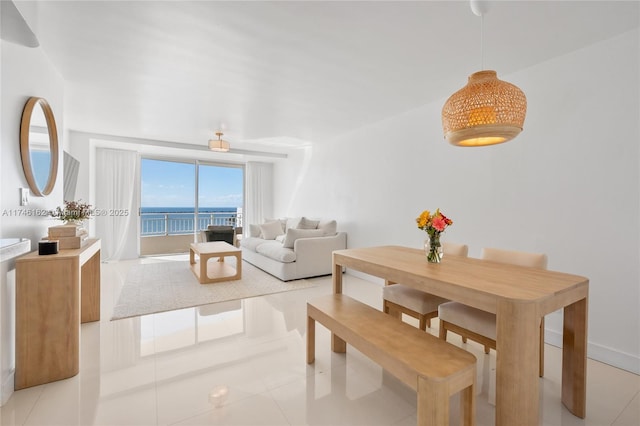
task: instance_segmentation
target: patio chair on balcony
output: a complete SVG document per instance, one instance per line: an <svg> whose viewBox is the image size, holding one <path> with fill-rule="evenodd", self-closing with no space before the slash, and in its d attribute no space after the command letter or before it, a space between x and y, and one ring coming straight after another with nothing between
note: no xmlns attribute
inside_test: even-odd
<svg viewBox="0 0 640 426"><path fill-rule="evenodd" d="M235 229L235 235L236 243L236 247L238 247L241 239L242 239L243 235L243 227L241 226L237 226Z"/></svg>
<svg viewBox="0 0 640 426"><path fill-rule="evenodd" d="M206 230L201 231L201 240L205 242L218 241L223 241L228 243L236 247L236 229L232 226L225 226L209 225Z"/></svg>

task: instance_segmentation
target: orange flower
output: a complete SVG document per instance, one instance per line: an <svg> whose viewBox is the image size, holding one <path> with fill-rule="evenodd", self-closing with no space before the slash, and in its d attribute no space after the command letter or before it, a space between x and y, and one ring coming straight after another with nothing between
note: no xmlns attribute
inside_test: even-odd
<svg viewBox="0 0 640 426"><path fill-rule="evenodd" d="M453 225L453 221L441 213L439 209L436 209L435 213L431 216L431 212L428 210L423 211L417 219L416 217L416 222L419 229L421 229L425 231L431 236L437 235L445 230L449 226Z"/></svg>
<svg viewBox="0 0 640 426"><path fill-rule="evenodd" d="M453 221L447 217L443 214L441 214L441 215L445 222L447 226L449 226L453 224Z"/></svg>

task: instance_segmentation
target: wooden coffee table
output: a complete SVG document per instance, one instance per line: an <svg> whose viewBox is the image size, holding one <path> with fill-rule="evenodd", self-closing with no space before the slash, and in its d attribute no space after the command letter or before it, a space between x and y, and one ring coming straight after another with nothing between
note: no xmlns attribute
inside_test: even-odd
<svg viewBox="0 0 640 426"><path fill-rule="evenodd" d="M192 271L200 283L204 284L241 279L242 266L241 249L235 247L225 242L217 242L195 243L190 243L190 264ZM224 262L224 258L233 256L236 258L236 269ZM208 262L212 258L218 258L217 262ZM198 255L200 261L196 261L196 255Z"/></svg>

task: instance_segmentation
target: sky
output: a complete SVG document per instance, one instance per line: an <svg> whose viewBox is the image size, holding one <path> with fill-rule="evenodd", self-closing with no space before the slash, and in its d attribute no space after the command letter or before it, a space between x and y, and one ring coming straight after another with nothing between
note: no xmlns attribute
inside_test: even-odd
<svg viewBox="0 0 640 426"><path fill-rule="evenodd" d="M50 169L51 155L49 150L30 150L30 158L32 170L36 184L42 192L45 188L48 180Z"/></svg>
<svg viewBox="0 0 640 426"><path fill-rule="evenodd" d="M141 163L141 207L192 207L196 204L194 198L195 184L195 164L148 159L142 158ZM243 169L239 167L223 167L199 164L199 207L243 207Z"/></svg>

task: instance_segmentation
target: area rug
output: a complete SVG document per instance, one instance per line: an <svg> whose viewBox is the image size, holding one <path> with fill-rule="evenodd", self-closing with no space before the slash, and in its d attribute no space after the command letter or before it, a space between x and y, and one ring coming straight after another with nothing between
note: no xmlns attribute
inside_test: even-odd
<svg viewBox="0 0 640 426"><path fill-rule="evenodd" d="M247 262L243 262L242 278L238 280L209 284L200 284L192 272L188 261L169 261L137 265L129 271L111 319L114 320L226 301L302 289L317 286L310 281L300 280L284 282L260 270Z"/></svg>

